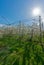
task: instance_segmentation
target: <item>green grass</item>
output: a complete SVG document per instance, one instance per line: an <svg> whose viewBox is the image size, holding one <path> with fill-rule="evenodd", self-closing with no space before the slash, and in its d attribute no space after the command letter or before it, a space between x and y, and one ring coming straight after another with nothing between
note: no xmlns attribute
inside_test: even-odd
<svg viewBox="0 0 44 65"><path fill-rule="evenodd" d="M7 36L2 36L4 37L0 38L0 65L44 65L44 46L42 47L38 42L34 42L29 40L30 39L29 36L26 35L22 37L20 35L20 37L17 35L13 35L9 36L11 35L5 35ZM35 36L33 39L34 40L35 38L37 39L35 40L40 40L36 38ZM43 39L43 41L44 41L44 40Z"/></svg>

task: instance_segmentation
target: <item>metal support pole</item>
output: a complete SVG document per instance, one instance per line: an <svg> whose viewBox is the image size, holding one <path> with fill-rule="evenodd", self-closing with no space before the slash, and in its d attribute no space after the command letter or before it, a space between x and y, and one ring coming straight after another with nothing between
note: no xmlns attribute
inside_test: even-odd
<svg viewBox="0 0 44 65"><path fill-rule="evenodd" d="M40 33L40 43L42 43L42 36L41 25L41 16L39 16L39 21Z"/></svg>

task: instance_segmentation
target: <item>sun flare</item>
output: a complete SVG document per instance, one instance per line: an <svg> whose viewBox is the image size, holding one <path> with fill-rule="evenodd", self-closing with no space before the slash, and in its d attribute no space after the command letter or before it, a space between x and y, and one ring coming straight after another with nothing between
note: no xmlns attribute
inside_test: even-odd
<svg viewBox="0 0 44 65"><path fill-rule="evenodd" d="M40 15L40 8L34 8L33 11L33 15L36 16Z"/></svg>

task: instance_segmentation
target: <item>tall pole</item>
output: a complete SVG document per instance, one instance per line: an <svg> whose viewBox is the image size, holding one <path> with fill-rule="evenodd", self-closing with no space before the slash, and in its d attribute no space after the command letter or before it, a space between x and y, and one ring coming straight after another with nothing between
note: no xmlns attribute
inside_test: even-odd
<svg viewBox="0 0 44 65"><path fill-rule="evenodd" d="M41 24L41 16L39 16L39 26L40 26L40 43L43 49L44 49L43 43L42 43L42 28L41 28L43 25ZM43 51L44 51L44 50Z"/></svg>
<svg viewBox="0 0 44 65"><path fill-rule="evenodd" d="M18 29L19 39L21 36L21 21L19 21L19 25Z"/></svg>
<svg viewBox="0 0 44 65"><path fill-rule="evenodd" d="M42 43L42 36L41 25L41 16L39 16L39 21L40 33L40 43Z"/></svg>

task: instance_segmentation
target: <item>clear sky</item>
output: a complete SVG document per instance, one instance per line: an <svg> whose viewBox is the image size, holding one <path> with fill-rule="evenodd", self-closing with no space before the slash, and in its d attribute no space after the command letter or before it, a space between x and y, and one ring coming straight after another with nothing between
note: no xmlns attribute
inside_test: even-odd
<svg viewBox="0 0 44 65"><path fill-rule="evenodd" d="M41 7L44 12L44 8L43 10L44 6L44 0L0 0L0 16L2 16L6 17L9 21L9 22L14 21L26 19L26 18L30 18L32 15L32 9L35 7ZM0 17L0 22L4 23L2 20L3 18Z"/></svg>

